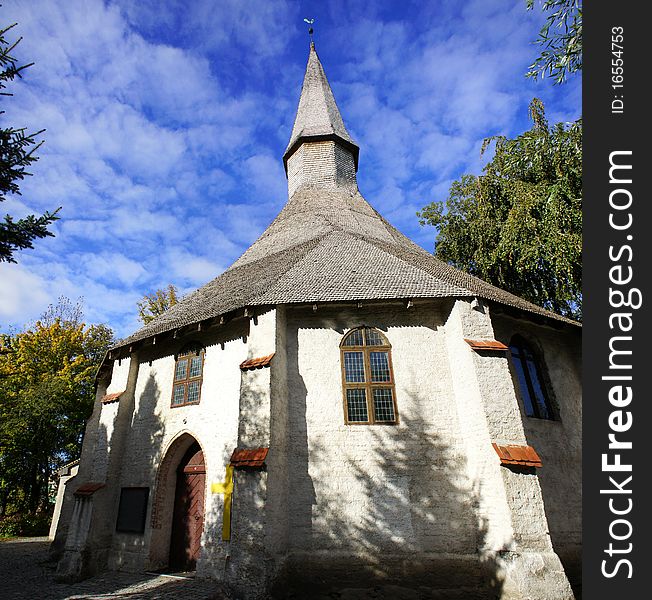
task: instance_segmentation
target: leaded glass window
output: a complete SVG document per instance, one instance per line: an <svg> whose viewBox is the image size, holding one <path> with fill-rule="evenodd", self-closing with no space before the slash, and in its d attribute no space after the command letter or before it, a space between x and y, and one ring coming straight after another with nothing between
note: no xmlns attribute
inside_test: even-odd
<svg viewBox="0 0 652 600"><path fill-rule="evenodd" d="M194 403L199 401L200 382L196 381L191 381L193 382L188 383L188 390L187 403Z"/></svg>
<svg viewBox="0 0 652 600"><path fill-rule="evenodd" d="M391 346L383 333L378 330L367 327L359 327L346 334L341 344L342 369L346 424L397 424L398 420L391 357Z"/></svg>
<svg viewBox="0 0 652 600"><path fill-rule="evenodd" d="M176 364L175 375L175 381L187 379L187 367L188 363L187 359L178 359Z"/></svg>
<svg viewBox="0 0 652 600"><path fill-rule="evenodd" d="M200 345L189 345L180 351L176 358L174 374L174 380L171 406L176 407L191 404L197 404L200 400L201 386L203 374L203 367L205 351Z"/></svg>
<svg viewBox="0 0 652 600"><path fill-rule="evenodd" d="M511 361L513 366L524 407L526 416L551 420L555 419L550 400L542 377L543 373L542 366L537 357L525 340L519 336L514 336L510 345Z"/></svg>
<svg viewBox="0 0 652 600"><path fill-rule="evenodd" d="M363 332L362 329L357 329L352 331L347 335L342 344L344 346L363 346L364 344Z"/></svg>
<svg viewBox="0 0 652 600"><path fill-rule="evenodd" d="M395 419L392 389L390 388L373 388L374 412L376 421L393 422Z"/></svg>
<svg viewBox="0 0 652 600"><path fill-rule="evenodd" d="M202 370L203 356L194 356L190 358L190 370L189 377L193 378L201 376Z"/></svg>
<svg viewBox="0 0 652 600"><path fill-rule="evenodd" d="M184 385L174 385L172 405L179 405L184 403L185 395L185 389Z"/></svg>
<svg viewBox="0 0 652 600"><path fill-rule="evenodd" d="M369 358L372 382L388 382L391 380L389 368L389 352L369 352Z"/></svg>
<svg viewBox="0 0 652 600"><path fill-rule="evenodd" d="M366 396L366 390L363 388L346 389L347 404L348 420L354 422L368 422L368 416Z"/></svg>
<svg viewBox="0 0 652 600"><path fill-rule="evenodd" d="M365 328L365 338L367 346L381 346L386 345L386 340L383 335L379 332L373 329Z"/></svg>
<svg viewBox="0 0 652 600"><path fill-rule="evenodd" d="M364 352L344 352L345 374L345 379L347 383L354 382L365 382L364 365Z"/></svg>

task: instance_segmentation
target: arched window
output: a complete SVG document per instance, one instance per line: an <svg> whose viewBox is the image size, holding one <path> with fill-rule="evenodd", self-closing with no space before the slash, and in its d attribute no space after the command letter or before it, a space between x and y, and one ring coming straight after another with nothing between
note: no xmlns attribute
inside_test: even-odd
<svg viewBox="0 0 652 600"><path fill-rule="evenodd" d="M171 406L176 407L191 404L198 404L200 400L201 386L203 374L203 366L205 353L204 348L195 344L186 346L177 354L175 365Z"/></svg>
<svg viewBox="0 0 652 600"><path fill-rule="evenodd" d="M515 335L510 344L511 359L517 378L521 395L527 416L532 417L551 420L555 418L543 378L542 366L527 342L521 336Z"/></svg>
<svg viewBox="0 0 652 600"><path fill-rule="evenodd" d="M385 336L378 330L366 327L352 329L343 339L341 345L341 357L345 414L345 421L349 424L397 424L398 420L391 356L391 346Z"/></svg>

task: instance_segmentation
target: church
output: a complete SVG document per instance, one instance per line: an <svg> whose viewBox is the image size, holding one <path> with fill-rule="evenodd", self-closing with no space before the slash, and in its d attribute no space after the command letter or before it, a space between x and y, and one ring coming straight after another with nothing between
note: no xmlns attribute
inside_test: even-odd
<svg viewBox="0 0 652 600"><path fill-rule="evenodd" d="M289 200L270 226L227 270L112 348L97 373L97 398L86 429L78 473L67 482L53 550L59 555L58 578L76 580L104 570L182 572L222 582L240 598L308 598L320 591L388 585L433 590L448 598L573 599L571 584L579 581L581 564L581 328L575 323L445 264L401 234L362 197L357 185L359 147L347 130L312 42L298 107L284 159Z"/></svg>

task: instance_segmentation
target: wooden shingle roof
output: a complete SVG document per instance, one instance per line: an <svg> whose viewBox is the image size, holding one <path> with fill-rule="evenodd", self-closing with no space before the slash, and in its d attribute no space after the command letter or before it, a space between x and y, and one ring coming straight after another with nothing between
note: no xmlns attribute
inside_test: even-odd
<svg viewBox="0 0 652 600"><path fill-rule="evenodd" d="M347 130L322 66L315 49L314 44L311 43L309 56L301 92L298 108L289 142L283 157L285 165L289 157L300 144L302 140L336 139L351 151L357 167L359 149Z"/></svg>
<svg viewBox="0 0 652 600"><path fill-rule="evenodd" d="M477 297L566 323L577 324L446 264L410 240L391 225L365 200L355 186L324 186L304 184L295 191L277 217L256 241L222 274L191 294L114 347L123 347L144 339L248 307L282 304L372 300L459 297ZM304 138L315 135L335 136L350 152L353 142L347 132L318 58L312 46L301 100L287 153ZM315 128L311 131L311 118Z"/></svg>

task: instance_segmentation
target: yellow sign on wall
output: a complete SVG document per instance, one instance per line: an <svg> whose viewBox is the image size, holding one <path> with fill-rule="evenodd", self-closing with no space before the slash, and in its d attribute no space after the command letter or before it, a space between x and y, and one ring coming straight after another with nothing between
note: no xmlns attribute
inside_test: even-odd
<svg viewBox="0 0 652 600"><path fill-rule="evenodd" d="M211 493L224 494L223 524L222 529L222 540L229 541L231 536L231 516L232 496L234 487L233 476L234 467L230 464L226 466L225 481L221 483L211 483Z"/></svg>

